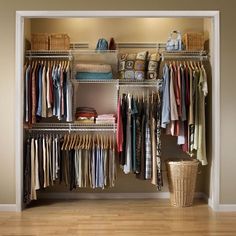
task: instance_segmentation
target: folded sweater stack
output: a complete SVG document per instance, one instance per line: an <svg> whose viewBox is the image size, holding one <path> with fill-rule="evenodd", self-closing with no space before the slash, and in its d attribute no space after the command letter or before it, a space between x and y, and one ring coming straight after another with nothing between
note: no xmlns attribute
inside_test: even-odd
<svg viewBox="0 0 236 236"><path fill-rule="evenodd" d="M96 124L114 124L116 121L116 115L114 114L101 114L103 115L98 115L96 119Z"/></svg>
<svg viewBox="0 0 236 236"><path fill-rule="evenodd" d="M76 111L75 117L77 122L82 123L94 123L96 116L97 118L97 113L95 109L91 107L78 107L77 106Z"/></svg>
<svg viewBox="0 0 236 236"><path fill-rule="evenodd" d="M81 63L76 65L76 79L79 80L108 80L112 79L112 70L111 65L105 64L81 64Z"/></svg>

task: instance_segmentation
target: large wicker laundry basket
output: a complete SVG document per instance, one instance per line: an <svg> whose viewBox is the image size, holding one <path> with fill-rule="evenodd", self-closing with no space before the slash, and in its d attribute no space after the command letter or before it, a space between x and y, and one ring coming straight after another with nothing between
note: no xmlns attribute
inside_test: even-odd
<svg viewBox="0 0 236 236"><path fill-rule="evenodd" d="M193 204L193 200L195 191L196 182L198 167L198 161L194 159L190 159L185 160L171 160L166 161L167 173L169 187L171 204L172 206L183 207L191 206Z"/></svg>

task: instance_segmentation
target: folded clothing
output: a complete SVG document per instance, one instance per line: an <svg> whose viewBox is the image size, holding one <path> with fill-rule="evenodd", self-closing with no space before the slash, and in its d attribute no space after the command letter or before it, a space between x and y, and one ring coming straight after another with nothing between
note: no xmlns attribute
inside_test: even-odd
<svg viewBox="0 0 236 236"><path fill-rule="evenodd" d="M78 64L77 64L75 68L76 70L76 72L86 72L95 73L93 72L98 73L107 73L112 72L112 70L111 65L107 64L84 64L80 63Z"/></svg>
<svg viewBox="0 0 236 236"><path fill-rule="evenodd" d="M91 107L78 107L77 106L76 111L75 117L77 121L79 120L83 120L90 119L94 121L94 120L97 116L97 113L95 109Z"/></svg>
<svg viewBox="0 0 236 236"><path fill-rule="evenodd" d="M76 80L111 80L113 77L111 72L106 73L88 72L77 72L76 75Z"/></svg>
<svg viewBox="0 0 236 236"><path fill-rule="evenodd" d="M114 114L101 114L103 115L98 115L96 119L96 124L114 124L116 121L116 115Z"/></svg>
<svg viewBox="0 0 236 236"><path fill-rule="evenodd" d="M82 117L78 117L75 122L80 123L90 124L94 124L95 120L95 118L94 117L88 118Z"/></svg>

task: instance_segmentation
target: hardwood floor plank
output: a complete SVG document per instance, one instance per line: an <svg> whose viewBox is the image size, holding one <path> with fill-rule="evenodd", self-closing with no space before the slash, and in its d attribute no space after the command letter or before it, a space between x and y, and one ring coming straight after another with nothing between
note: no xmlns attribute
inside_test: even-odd
<svg viewBox="0 0 236 236"><path fill-rule="evenodd" d="M58 235L84 235L88 236L101 235L112 235L116 236L120 235L137 236L141 235L146 236L154 235L179 236L197 236L201 235L206 236L236 236L236 212L226 213L213 212L204 202L196 202L193 207L183 208L179 208L171 207L168 200L164 200L146 199L142 200L138 199L131 199L123 200L94 200L42 201L35 202L21 213L7 212L9 213L0 212L0 236L15 235L15 236L24 235Z"/></svg>

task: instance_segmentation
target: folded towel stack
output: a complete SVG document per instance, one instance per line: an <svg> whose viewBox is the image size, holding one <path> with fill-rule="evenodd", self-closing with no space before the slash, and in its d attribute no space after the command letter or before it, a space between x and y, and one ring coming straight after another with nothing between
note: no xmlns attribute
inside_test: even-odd
<svg viewBox="0 0 236 236"><path fill-rule="evenodd" d="M111 65L105 64L81 64L81 63L76 65L76 79L79 80L107 80L112 79L112 70Z"/></svg>
<svg viewBox="0 0 236 236"><path fill-rule="evenodd" d="M97 118L97 113L95 109L91 107L78 107L76 108L76 112L75 117L77 122L78 121L80 123L94 123L96 116Z"/></svg>
<svg viewBox="0 0 236 236"><path fill-rule="evenodd" d="M116 115L114 114L101 114L103 115L98 115L96 119L96 124L112 124L116 123Z"/></svg>

